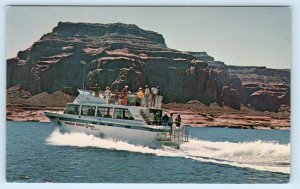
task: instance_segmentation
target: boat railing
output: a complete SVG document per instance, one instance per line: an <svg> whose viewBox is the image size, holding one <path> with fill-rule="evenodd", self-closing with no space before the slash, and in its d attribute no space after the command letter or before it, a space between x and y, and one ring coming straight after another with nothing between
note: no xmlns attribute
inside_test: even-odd
<svg viewBox="0 0 300 189"><path fill-rule="evenodd" d="M184 130L183 128L182 133L183 131L182 136L182 141L188 142L189 140L189 130L190 126L184 126Z"/></svg>
<svg viewBox="0 0 300 189"><path fill-rule="evenodd" d="M165 130L170 132L165 132L164 139L165 141L169 141L176 142L176 141L180 142L188 142L189 140L189 128L188 126L184 126L177 128L173 129L173 128L169 126L165 126Z"/></svg>

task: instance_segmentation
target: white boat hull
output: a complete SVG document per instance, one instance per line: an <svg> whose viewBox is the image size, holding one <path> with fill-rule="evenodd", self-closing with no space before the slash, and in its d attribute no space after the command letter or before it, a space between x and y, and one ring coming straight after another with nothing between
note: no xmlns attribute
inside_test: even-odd
<svg viewBox="0 0 300 189"><path fill-rule="evenodd" d="M54 116L60 114L53 114L50 116L48 116L53 124L58 127L61 132L81 132L94 135L98 137L105 138L110 138L115 140L124 141L130 143L130 144L146 146L155 148L159 148L163 145L167 145L177 147L184 142L180 140L180 137L178 137L178 140L174 140L166 141L166 137L171 138L169 127L166 127L166 129L160 130L150 130L146 127L135 125L137 126L119 126L120 123L110 124L104 124L100 125L93 121L98 121L96 120L90 120L88 121L82 118L79 119L74 116L66 116L68 117L60 116Z"/></svg>
<svg viewBox="0 0 300 189"><path fill-rule="evenodd" d="M61 126L59 126L60 131L63 132L82 132L88 134L92 134L99 137L104 138L109 138L113 139L127 142L133 144L147 146L156 146L155 142L154 142L156 137L158 133L149 131L140 130L124 128L111 126L102 126L94 124L81 124L83 123L69 124L72 122L65 121L61 121Z"/></svg>

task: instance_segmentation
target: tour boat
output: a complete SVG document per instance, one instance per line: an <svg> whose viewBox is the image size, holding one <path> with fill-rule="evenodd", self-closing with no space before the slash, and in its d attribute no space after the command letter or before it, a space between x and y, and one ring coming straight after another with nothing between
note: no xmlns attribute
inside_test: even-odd
<svg viewBox="0 0 300 189"><path fill-rule="evenodd" d="M79 94L73 103L69 103L62 113L46 111L44 114L50 119L51 123L58 127L61 132L83 132L88 134L92 134L98 137L111 139L121 141L125 141L131 144L147 146L154 148L165 147L179 148L180 145L188 141L189 137L189 131L188 126L175 126L175 123L171 126L156 119L153 117L161 117L163 113L161 106L162 97L158 95L158 101L154 107L147 107L143 101L142 105L138 106L129 102L129 105L122 105L117 102L111 103L100 94L99 96L95 96L95 91L79 90ZM128 98L134 98L130 94Z"/></svg>

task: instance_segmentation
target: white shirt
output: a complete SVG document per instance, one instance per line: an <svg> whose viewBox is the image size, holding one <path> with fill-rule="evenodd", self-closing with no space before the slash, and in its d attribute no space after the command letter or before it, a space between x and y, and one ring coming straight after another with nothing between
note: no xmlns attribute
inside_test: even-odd
<svg viewBox="0 0 300 189"><path fill-rule="evenodd" d="M150 90L151 89L147 88L145 90L145 95L149 95L150 94Z"/></svg>
<svg viewBox="0 0 300 189"><path fill-rule="evenodd" d="M153 87L151 89L152 93L156 95L157 93L157 88Z"/></svg>

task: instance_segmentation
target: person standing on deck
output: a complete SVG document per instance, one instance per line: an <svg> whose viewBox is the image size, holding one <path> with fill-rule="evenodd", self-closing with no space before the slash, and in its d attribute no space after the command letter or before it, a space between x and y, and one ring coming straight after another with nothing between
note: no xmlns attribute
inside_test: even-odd
<svg viewBox="0 0 300 189"><path fill-rule="evenodd" d="M147 108L149 105L149 104L150 90L148 86L149 85L145 85L145 94L144 92L145 104Z"/></svg>
<svg viewBox="0 0 300 189"><path fill-rule="evenodd" d="M122 105L127 105L128 97L128 86L126 85L123 90L122 93L123 98L122 101Z"/></svg>
<svg viewBox="0 0 300 189"><path fill-rule="evenodd" d="M118 105L119 103L119 93L116 89L114 92L114 104Z"/></svg>
<svg viewBox="0 0 300 189"><path fill-rule="evenodd" d="M175 120L176 126L179 127L181 126L181 118L179 114Z"/></svg>
<svg viewBox="0 0 300 189"><path fill-rule="evenodd" d="M161 120L161 124L165 126L167 126L169 121L169 118L166 112L162 117Z"/></svg>
<svg viewBox="0 0 300 189"><path fill-rule="evenodd" d="M151 97L151 107L155 107L155 100L157 92L157 88L155 88L154 84L151 89L152 96Z"/></svg>
<svg viewBox="0 0 300 189"><path fill-rule="evenodd" d="M138 106L141 106L142 100L144 97L143 91L141 87L140 86L138 93L137 92L138 100Z"/></svg>
<svg viewBox="0 0 300 189"><path fill-rule="evenodd" d="M110 100L111 92L109 87L106 87L106 89L104 93L104 97L106 100L107 104L110 104Z"/></svg>
<svg viewBox="0 0 300 189"><path fill-rule="evenodd" d="M99 83L96 83L94 89L95 97L99 97L100 87L98 84Z"/></svg>
<svg viewBox="0 0 300 189"><path fill-rule="evenodd" d="M173 124L173 113L171 113L169 118L168 125L170 128L170 134L172 134L173 135L175 131L175 126Z"/></svg>
<svg viewBox="0 0 300 189"><path fill-rule="evenodd" d="M161 119L160 115L157 113L155 113L155 118L154 116L155 124L156 125L160 125L161 121L160 119Z"/></svg>
<svg viewBox="0 0 300 189"><path fill-rule="evenodd" d="M154 107L157 108L158 108L158 104L159 100L158 101L160 94L160 90L158 85L156 88L155 101Z"/></svg>
<svg viewBox="0 0 300 189"><path fill-rule="evenodd" d="M168 121L168 126L172 127L173 123L173 113L171 113Z"/></svg>
<svg viewBox="0 0 300 189"><path fill-rule="evenodd" d="M148 124L153 125L155 124L154 115L154 114L152 111L150 114L149 112L148 120L149 120Z"/></svg>

